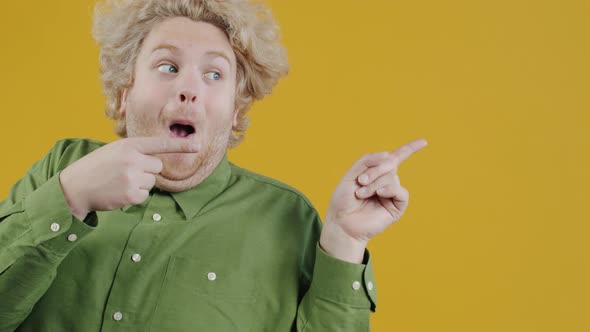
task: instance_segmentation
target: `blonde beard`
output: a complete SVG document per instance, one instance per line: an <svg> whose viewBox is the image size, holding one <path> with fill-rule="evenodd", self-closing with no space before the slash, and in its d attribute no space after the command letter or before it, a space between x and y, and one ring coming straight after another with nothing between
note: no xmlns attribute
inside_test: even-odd
<svg viewBox="0 0 590 332"><path fill-rule="evenodd" d="M156 174L156 182L155 187L163 191L176 192L186 191L195 187L201 183L211 174L222 159L225 151L223 150L216 153L210 150L205 152L203 155L198 156L196 161L191 165L194 172L189 175L179 179L172 177L171 172L167 171L165 165L165 168L160 174Z"/></svg>
<svg viewBox="0 0 590 332"><path fill-rule="evenodd" d="M223 158L226 152L229 140L229 135L231 135L231 129L221 133L217 133L210 144L206 146L205 150L199 152L196 160L192 162L188 169L191 173L182 172L173 166L171 167L165 160L158 156L164 162L164 167L161 173L156 175L156 182L155 187L163 191L174 192L186 191L195 187L204 181L208 176L212 174L215 169ZM178 173L184 173L180 177Z"/></svg>

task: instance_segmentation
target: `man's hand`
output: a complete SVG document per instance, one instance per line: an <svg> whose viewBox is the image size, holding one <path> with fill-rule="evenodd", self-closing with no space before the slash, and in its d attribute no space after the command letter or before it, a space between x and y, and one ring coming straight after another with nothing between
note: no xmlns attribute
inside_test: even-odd
<svg viewBox="0 0 590 332"><path fill-rule="evenodd" d="M427 142L423 139L418 139L403 146L392 152L384 152L365 155L356 162L345 175L333 193L320 239L320 247L329 254L339 259L355 263L361 263L366 245L369 239L382 232L393 223L400 219L409 204L409 192L401 186L397 171L400 164L411 155L426 146Z"/></svg>
<svg viewBox="0 0 590 332"><path fill-rule="evenodd" d="M156 175L162 171L163 165L160 159L150 155L161 153L191 153L198 152L198 147L190 141L175 138L153 137L134 137L123 139L107 144L78 160L63 170L60 175L60 182L66 199L73 215L82 221L90 211L105 211L112 210L129 205L142 204L149 196L149 192L156 182Z"/></svg>

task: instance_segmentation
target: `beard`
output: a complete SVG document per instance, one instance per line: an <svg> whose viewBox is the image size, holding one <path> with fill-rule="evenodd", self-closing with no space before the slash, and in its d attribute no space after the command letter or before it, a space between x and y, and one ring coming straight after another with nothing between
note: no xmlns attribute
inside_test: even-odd
<svg viewBox="0 0 590 332"><path fill-rule="evenodd" d="M177 192L187 190L192 188L204 181L213 171L219 163L226 152L231 132L231 126L228 128L216 128L211 134L211 141L205 143L203 150L196 153L185 153L159 154L155 155L163 161L163 168L160 174L156 174L156 187L162 190L172 192Z"/></svg>
<svg viewBox="0 0 590 332"><path fill-rule="evenodd" d="M201 140L201 150L196 153L165 153L152 155L163 162L163 169L156 177L155 187L163 191L174 192L184 191L193 188L205 180L214 170L223 158L228 146L230 136L232 132L232 125L231 118L227 119L209 122L207 128L200 127L195 129L195 135L192 139ZM151 117L147 117L133 109L133 103L129 100L126 117L127 137L169 137L169 128L166 129L167 119L160 119L155 115Z"/></svg>

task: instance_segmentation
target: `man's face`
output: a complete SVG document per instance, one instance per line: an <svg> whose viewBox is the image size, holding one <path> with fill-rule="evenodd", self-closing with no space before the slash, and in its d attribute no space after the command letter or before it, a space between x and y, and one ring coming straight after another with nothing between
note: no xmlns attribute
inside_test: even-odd
<svg viewBox="0 0 590 332"><path fill-rule="evenodd" d="M156 185L162 189L172 191L180 191L192 188L203 180L224 155L236 116L234 107L236 80L236 59L230 44L223 31L213 25L203 22L196 22L184 17L177 17L167 19L153 28L144 41L136 63L134 85L123 93L121 111L126 113L127 137L144 136L175 137L179 139L192 140L199 143L200 151L196 153L174 153L157 155L163 162L164 166Z"/></svg>

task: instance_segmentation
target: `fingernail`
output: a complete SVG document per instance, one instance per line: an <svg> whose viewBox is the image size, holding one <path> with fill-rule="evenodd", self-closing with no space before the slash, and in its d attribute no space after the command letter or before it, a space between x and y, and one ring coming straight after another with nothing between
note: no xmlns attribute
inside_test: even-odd
<svg viewBox="0 0 590 332"><path fill-rule="evenodd" d="M367 188L362 188L358 190L357 193L359 196L363 196L365 195L367 190L365 189Z"/></svg>
<svg viewBox="0 0 590 332"><path fill-rule="evenodd" d="M368 180L368 176L365 174L361 175L359 178L359 182L363 184L366 184Z"/></svg>

